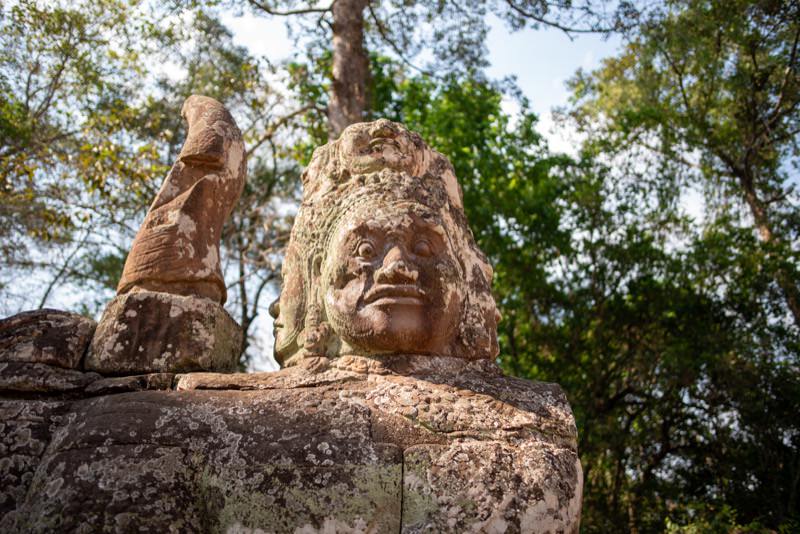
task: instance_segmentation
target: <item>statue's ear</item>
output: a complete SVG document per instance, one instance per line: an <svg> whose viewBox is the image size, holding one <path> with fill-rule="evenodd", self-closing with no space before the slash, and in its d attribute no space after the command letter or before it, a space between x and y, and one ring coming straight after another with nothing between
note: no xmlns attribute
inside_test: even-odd
<svg viewBox="0 0 800 534"><path fill-rule="evenodd" d="M307 328L312 328L321 323L325 319L324 298L322 290L322 255L318 253L312 256L309 260L309 279L307 285L306 299L307 303L306 319L305 323Z"/></svg>
<svg viewBox="0 0 800 534"><path fill-rule="evenodd" d="M279 315L278 321L282 326L282 331L275 341L274 350L276 360L285 366L289 360L301 350L302 346L301 336L305 325L306 308L308 295L307 271L295 245L291 244L287 247L281 271L281 277L282 281L278 309L271 310Z"/></svg>
<svg viewBox="0 0 800 534"><path fill-rule="evenodd" d="M492 291L493 270L486 257L476 245L464 217L458 225L460 246L463 253L462 260L464 264L464 280L466 291L458 335L451 346L451 354L470 359L491 359L496 357L499 352L497 329L499 315Z"/></svg>

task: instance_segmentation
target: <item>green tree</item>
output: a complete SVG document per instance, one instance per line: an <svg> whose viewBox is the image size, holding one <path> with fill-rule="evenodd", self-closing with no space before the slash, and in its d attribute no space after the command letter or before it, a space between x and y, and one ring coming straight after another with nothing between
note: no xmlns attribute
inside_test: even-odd
<svg viewBox="0 0 800 534"><path fill-rule="evenodd" d="M123 132L137 122L138 116L130 103L134 101L141 72L137 57L153 30L132 6L113 0L98 2L39 2L27 0L0 6L0 169L0 246L4 268L38 266L30 248L68 242L74 234L84 235L89 225L89 213L80 206L90 206L87 196L107 194L111 180L123 175L133 194L141 193L158 158L149 144L133 144ZM136 38L132 38L123 28L137 28Z"/></svg>
<svg viewBox="0 0 800 534"><path fill-rule="evenodd" d="M652 166L672 178L677 186L698 184L706 193L709 216L742 218L741 208L746 208L751 227L757 231L765 254L763 267L770 272L796 325L800 329L800 293L798 289L798 227L796 190L800 134L800 54L800 5L796 2L696 1L669 1L650 11L639 25L625 35L626 44L622 54L606 61L602 69L588 75L580 73L573 82L575 101L572 114L581 126L597 137L597 150L618 154L635 145L653 156Z"/></svg>
<svg viewBox="0 0 800 534"><path fill-rule="evenodd" d="M578 344L555 351L554 366L547 367L538 351L519 372L541 371L570 390L582 433L581 452L587 474L585 516L586 530L660 531L668 517L671 528L731 528L738 522L753 530L797 527L800 433L794 413L799 397L798 241L796 175L798 150L798 45L800 12L796 2L669 1L650 7L637 25L626 32L624 49L595 72L578 74L573 82L575 99L568 113L585 135L584 156L602 186L597 203L603 218L592 225L609 235L591 243L576 260L580 269L590 269L592 286L599 280L614 292L581 296L581 284L567 292L578 305L568 326ZM704 218L681 220L680 200L695 189L705 193ZM633 204L607 188L634 192ZM602 271L579 262L600 257ZM585 361L562 365L582 352Z"/></svg>

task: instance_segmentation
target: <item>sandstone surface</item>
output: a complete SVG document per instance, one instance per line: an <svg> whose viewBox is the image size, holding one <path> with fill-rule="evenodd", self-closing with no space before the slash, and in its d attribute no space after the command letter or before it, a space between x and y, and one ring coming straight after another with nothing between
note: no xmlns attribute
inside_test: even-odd
<svg viewBox="0 0 800 534"><path fill-rule="evenodd" d="M443 357L395 357L382 360L355 357L294 367L275 373L241 374L192 373L175 376L153 375L135 380L142 388L123 386L124 378L91 380L82 393L56 401L6 398L0 401L3 435L1 532L159 531L177 532L577 532L581 486L574 424L569 407L558 386L504 377L492 363Z"/></svg>
<svg viewBox="0 0 800 534"><path fill-rule="evenodd" d="M205 297L221 304L226 300L226 291L220 265L219 246L222 227L238 200L244 186L246 171L245 149L240 132L229 112L217 100L195 95L187 98L181 113L188 123L188 134L178 159L170 171L150 208L129 252L118 288L119 294L144 290Z"/></svg>
<svg viewBox="0 0 800 534"><path fill-rule="evenodd" d="M0 321L0 361L13 362L40 363L70 369L78 368L95 331L96 323L92 320L74 313L48 309L43 309L18 314Z"/></svg>
<svg viewBox="0 0 800 534"><path fill-rule="evenodd" d="M241 328L219 304L202 297L174 295L160 292L141 291L116 296L108 305L99 323L86 360L85 369L108 375L116 375L207 370L230 372L237 368L242 338Z"/></svg>

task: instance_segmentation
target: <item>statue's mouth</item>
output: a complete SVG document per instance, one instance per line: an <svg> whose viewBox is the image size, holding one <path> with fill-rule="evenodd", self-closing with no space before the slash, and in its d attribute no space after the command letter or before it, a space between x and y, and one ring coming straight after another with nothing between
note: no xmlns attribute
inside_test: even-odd
<svg viewBox="0 0 800 534"><path fill-rule="evenodd" d="M365 304L421 305L424 304L425 293L414 285L377 285L368 291L364 300Z"/></svg>

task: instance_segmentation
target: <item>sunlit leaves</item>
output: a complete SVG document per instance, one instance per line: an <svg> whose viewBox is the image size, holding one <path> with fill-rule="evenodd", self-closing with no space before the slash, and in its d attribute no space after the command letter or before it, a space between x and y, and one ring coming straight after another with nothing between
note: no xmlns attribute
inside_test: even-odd
<svg viewBox="0 0 800 534"><path fill-rule="evenodd" d="M574 100L570 115L586 137L582 154L602 179L600 208L588 212L599 235L584 242L584 257L577 262L591 273L591 288L601 281L604 298L576 314L572 328L588 333L577 346L590 342L581 369L596 357L599 367L579 376L593 382L597 399L615 399L616 408L599 410L588 398L574 403L585 427L585 456L590 460L584 525L604 532L628 521L628 528L664 529L663 517L672 531L709 528L725 531L742 522L789 529L797 523L796 460L800 446L796 419L785 415L784 406L796 405L800 389L798 377L798 318L791 305L797 290L798 230L795 224L798 202L790 170L796 166L798 139L798 5L793 2L725 2L688 0L653 4L637 26L624 33L624 48L594 73L579 73L572 82ZM645 375L626 373L621 391L603 373L609 366L633 369L625 354L641 353ZM706 197L702 220L684 218L683 202L692 189ZM634 230L616 244L610 243L621 227ZM616 343L630 332L637 334L623 347ZM649 232L656 239L649 244L638 237ZM789 470L789 474L768 469L770 463ZM627 306L613 307L618 295ZM619 432L628 432L622 441L613 441Z"/></svg>

